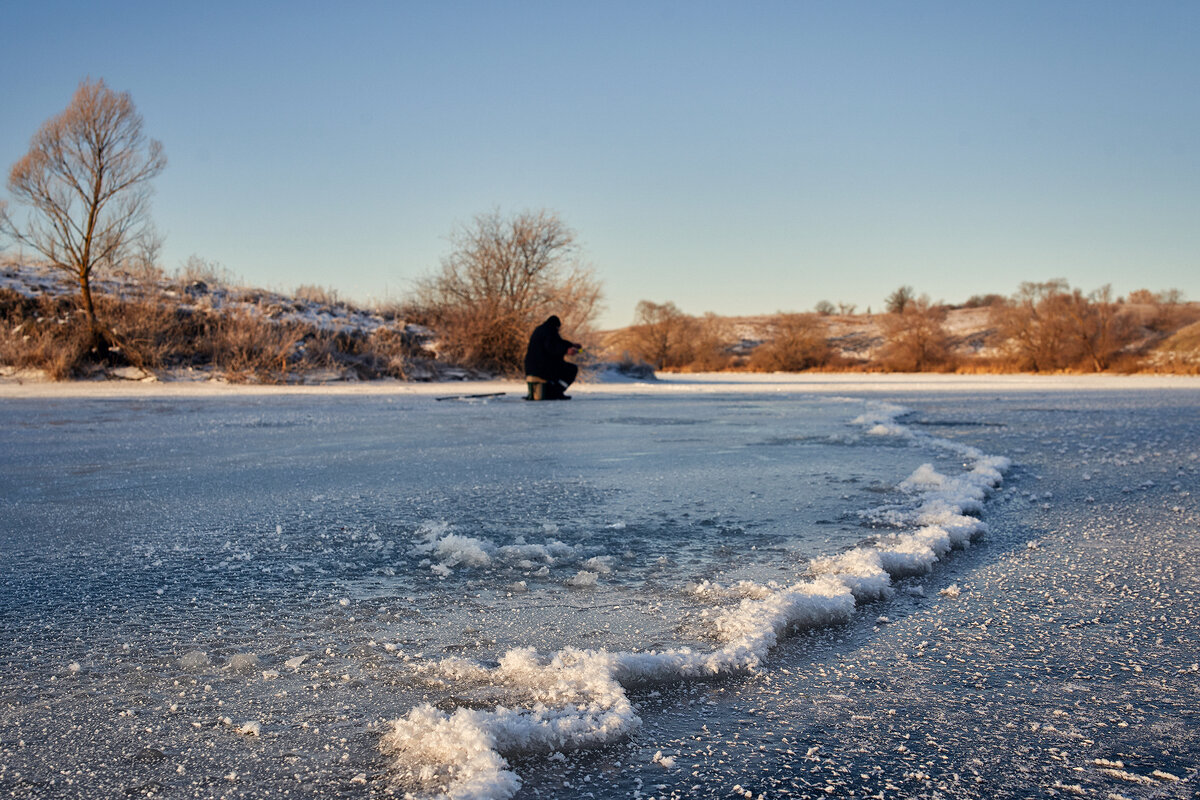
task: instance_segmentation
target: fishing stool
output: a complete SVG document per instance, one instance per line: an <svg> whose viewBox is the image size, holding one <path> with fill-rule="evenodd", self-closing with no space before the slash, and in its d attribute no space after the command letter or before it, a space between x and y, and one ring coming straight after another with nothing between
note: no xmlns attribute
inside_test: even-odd
<svg viewBox="0 0 1200 800"><path fill-rule="evenodd" d="M533 400L540 401L545 399L545 393L546 383L545 379L530 375L526 375L527 391L526 400Z"/></svg>

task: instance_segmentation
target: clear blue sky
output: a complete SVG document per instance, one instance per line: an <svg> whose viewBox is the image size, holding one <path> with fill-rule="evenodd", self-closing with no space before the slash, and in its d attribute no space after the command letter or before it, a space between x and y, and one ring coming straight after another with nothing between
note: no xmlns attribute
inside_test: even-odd
<svg viewBox="0 0 1200 800"><path fill-rule="evenodd" d="M672 301L690 313L750 314L809 309L821 299L877 308L902 283L952 303L987 292L1012 293L1021 281L1063 277L1083 289L1177 288L1200 300L1200 1L1060 2L580 2L77 2L0 0L0 164L7 172L41 122L64 107L87 74L133 95L150 135L163 142L170 164L156 182L155 219L167 237L164 265L172 269L192 253L215 260L251 284L288 290L302 283L330 286L355 299L403 295L413 278L436 269L454 226L489 210L553 209L576 231L607 292L606 326L628 324L637 300Z"/></svg>

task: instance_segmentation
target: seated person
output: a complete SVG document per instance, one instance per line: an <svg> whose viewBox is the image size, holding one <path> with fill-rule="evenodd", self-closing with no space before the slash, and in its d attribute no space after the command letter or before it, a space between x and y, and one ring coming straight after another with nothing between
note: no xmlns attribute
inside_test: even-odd
<svg viewBox="0 0 1200 800"><path fill-rule="evenodd" d="M559 333L561 322L558 317L552 315L532 332L525 359L525 372L527 376L541 378L545 383L543 399L571 399L564 392L576 378L579 369L576 365L564 360L564 356L573 355L581 349L581 345L564 340Z"/></svg>

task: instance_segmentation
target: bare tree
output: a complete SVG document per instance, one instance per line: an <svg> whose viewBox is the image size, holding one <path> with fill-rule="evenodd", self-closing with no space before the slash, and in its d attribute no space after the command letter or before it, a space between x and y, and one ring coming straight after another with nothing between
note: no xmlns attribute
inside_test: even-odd
<svg viewBox="0 0 1200 800"><path fill-rule="evenodd" d="M836 312L836 307L830 302L826 300L820 300L814 307L814 312L822 316L828 316Z"/></svg>
<svg viewBox="0 0 1200 800"><path fill-rule="evenodd" d="M1164 304L1171 305L1178 305L1184 302L1185 295L1179 288L1172 288L1163 291L1159 295L1159 301Z"/></svg>
<svg viewBox="0 0 1200 800"><path fill-rule="evenodd" d="M474 367L507 373L519 372L530 330L554 313L575 336L588 329L601 307L601 285L590 267L581 262L575 233L553 213L545 210L504 217L498 211L476 216L471 224L457 229L451 236L453 251L442 260L441 271L417 281L414 300L441 334L441 350L449 357Z"/></svg>
<svg viewBox="0 0 1200 800"><path fill-rule="evenodd" d="M1120 307L1112 298L1111 285L1106 285L1086 295L1077 288L1064 298L1063 307L1070 332L1083 361L1096 373L1110 368L1114 357L1128 338L1130 323L1129 317L1119 314Z"/></svg>
<svg viewBox="0 0 1200 800"><path fill-rule="evenodd" d="M1010 300L991 306L990 321L1014 365L1019 369L1040 372L1062 369L1068 362L1066 343L1069 337L1061 307L1068 292L1068 282L1060 278L1044 282L1022 282L1018 291Z"/></svg>
<svg viewBox="0 0 1200 800"><path fill-rule="evenodd" d="M125 269L137 279L146 282L162 279L165 275L160 263L164 242L164 238L152 224L146 226L144 234L137 237L133 244L132 253L124 262Z"/></svg>
<svg viewBox="0 0 1200 800"><path fill-rule="evenodd" d="M1167 333L1185 325L1191 316L1183 302L1184 296L1180 289L1170 289L1155 293L1145 288L1129 293L1128 304L1136 307L1136 317L1142 325L1157 333Z"/></svg>
<svg viewBox="0 0 1200 800"><path fill-rule="evenodd" d="M978 308L989 308L1005 302L1005 298L998 294L991 293L987 294L976 294L968 298L963 307L971 309Z"/></svg>
<svg viewBox="0 0 1200 800"><path fill-rule="evenodd" d="M641 300L636 307L633 325L626 331L622 344L630 354L649 363L657 369L681 366L685 359L684 352L687 348L690 331L689 317L672 302L659 304L648 300Z"/></svg>
<svg viewBox="0 0 1200 800"><path fill-rule="evenodd" d="M1138 290L1132 291L1128 294L1127 302L1131 304L1144 305L1156 305L1161 302L1161 296L1148 289L1143 288Z"/></svg>
<svg viewBox="0 0 1200 800"><path fill-rule="evenodd" d="M686 371L719 371L728 367L732 360L730 346L734 337L729 322L711 311L700 317L689 317L685 335L686 351Z"/></svg>
<svg viewBox="0 0 1200 800"><path fill-rule="evenodd" d="M150 182L167 164L160 142L145 138L142 119L128 93L112 92L102 80L84 79L65 110L44 123L32 139L29 152L12 167L8 181L9 192L30 211L23 221L15 220L7 210L0 210L0 231L43 255L53 266L73 274L79 282L82 306L93 332L100 333L89 284L94 270L114 266L129 256L142 237L154 235L148 225Z"/></svg>
<svg viewBox="0 0 1200 800"><path fill-rule="evenodd" d="M886 369L897 371L918 372L947 367L950 361L949 342L944 326L946 311L944 306L931 301L927 294L906 301L903 311L890 313L882 322L886 341L881 358Z"/></svg>
<svg viewBox="0 0 1200 800"><path fill-rule="evenodd" d="M916 295L914 289L910 286L905 285L898 288L885 299L885 306L888 312L894 314L903 314L908 305L916 299Z"/></svg>
<svg viewBox="0 0 1200 800"><path fill-rule="evenodd" d="M1063 278L1040 283L1023 283L1013 298L992 306L990 320L1015 367L1036 371L1071 369L1088 369L1099 372L1110 368L1123 347L1133 341L1138 321L1144 315L1143 310L1114 301L1110 285L1086 294L1078 289L1071 289ZM1131 296L1136 306L1147 296L1153 300L1158 298L1149 292L1134 292ZM1157 324L1155 309L1150 309L1150 328Z"/></svg>
<svg viewBox="0 0 1200 800"><path fill-rule="evenodd" d="M710 312L698 317L684 313L672 301L660 304L644 300L636 305L634 323L622 332L614 344L623 349L625 357L645 361L658 370L717 371L728 368L733 360L731 350L734 334L728 320Z"/></svg>

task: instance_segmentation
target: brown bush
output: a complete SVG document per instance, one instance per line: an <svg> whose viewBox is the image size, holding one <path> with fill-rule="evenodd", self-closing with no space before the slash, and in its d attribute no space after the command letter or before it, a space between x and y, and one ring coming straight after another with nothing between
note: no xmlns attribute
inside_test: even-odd
<svg viewBox="0 0 1200 800"><path fill-rule="evenodd" d="M645 362L660 370L697 372L702 371L720 371L730 367L734 359L731 351L732 335L728 321L712 313L697 317L685 314L672 302L659 304L644 300L636 306L634 324L622 332L614 341L614 346L626 360Z"/></svg>
<svg viewBox="0 0 1200 800"><path fill-rule="evenodd" d="M687 324L689 317L672 302L659 304L648 300L642 300L637 304L633 325L623 331L617 344L631 360L648 362L657 370L680 367L686 361L684 354L688 337Z"/></svg>
<svg viewBox="0 0 1200 800"><path fill-rule="evenodd" d="M730 342L732 335L729 324L725 320L713 313L708 313L701 317L688 317L685 327L686 346L681 356L683 362L681 369L687 372L703 372L720 371L729 368L733 359L730 349Z"/></svg>
<svg viewBox="0 0 1200 800"><path fill-rule="evenodd" d="M275 323L249 312L237 311L211 317L208 331L213 365L224 373L226 379L235 382L254 380L273 383L284 382L288 375L293 352L305 335L305 326L294 323Z"/></svg>
<svg viewBox="0 0 1200 800"><path fill-rule="evenodd" d="M130 363L150 372L177 365L182 353L194 353L198 342L204 342L205 326L203 320L196 315L179 309L155 296L142 297L133 299L119 299L104 295L97 295L97 308L100 319L106 322L116 345Z"/></svg>
<svg viewBox="0 0 1200 800"><path fill-rule="evenodd" d="M908 300L901 312L888 314L882 318L885 340L879 362L886 371L912 372L931 371L951 371L954 365L949 346L949 338L944 327L946 312L945 307L932 302L927 295Z"/></svg>
<svg viewBox="0 0 1200 800"><path fill-rule="evenodd" d="M780 313L770 320L771 339L756 347L751 354L747 367L756 371L779 372L797 372L821 367L830 364L832 352L827 339L826 327L817 314Z"/></svg>
<svg viewBox="0 0 1200 800"><path fill-rule="evenodd" d="M1137 337L1137 313L1113 301L1110 288L1106 286L1085 295L1081 290L1070 288L1064 279L1056 279L1042 283L1023 283L1017 294L1007 301L992 307L990 318L1010 362L1015 369L1038 372L1066 370L1101 371L1108 369L1119 352Z"/></svg>
<svg viewBox="0 0 1200 800"><path fill-rule="evenodd" d="M45 296L28 298L10 289L0 289L0 317L4 322L0 335L0 362L21 369L41 370L54 380L63 380L84 374L86 366L95 354L95 340L92 327L84 315L78 313L76 301L68 298Z"/></svg>
<svg viewBox="0 0 1200 800"><path fill-rule="evenodd" d="M1177 290L1171 290L1159 293L1152 293L1147 290L1140 290L1130 294L1129 304L1133 307L1129 311L1137 320L1139 324L1156 333L1169 334L1186 326L1200 319L1200 307L1181 301L1182 293Z"/></svg>
<svg viewBox="0 0 1200 800"><path fill-rule="evenodd" d="M1120 374L1134 374L1148 371L1149 366L1145 357L1139 354L1127 353L1123 353L1115 356L1112 360L1108 368L1111 371Z"/></svg>
<svg viewBox="0 0 1200 800"><path fill-rule="evenodd" d="M304 371L316 369L332 369L344 372L352 372L357 378L368 379L388 377L402 379L408 378L410 361L430 355L422 350L420 342L406 332L389 329L379 329L369 334L357 331L338 331L312 330L306 333L289 362L289 368L294 371Z"/></svg>
<svg viewBox="0 0 1200 800"><path fill-rule="evenodd" d="M554 313L562 320L564 329L575 340L585 340L600 306L601 287L591 268L580 260L576 234L551 211L527 212L506 218L498 212L478 215L471 224L458 228L451 237L453 252L442 260L441 270L416 281L414 303L425 309L425 316L440 334L439 352L460 364L501 374L520 375L530 332Z"/></svg>
<svg viewBox="0 0 1200 800"><path fill-rule="evenodd" d="M1004 302L1005 298L998 294L991 293L980 295L973 295L964 303L962 307L967 308L984 308L991 307Z"/></svg>

